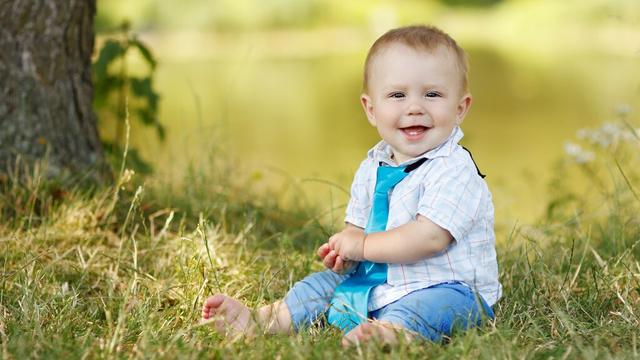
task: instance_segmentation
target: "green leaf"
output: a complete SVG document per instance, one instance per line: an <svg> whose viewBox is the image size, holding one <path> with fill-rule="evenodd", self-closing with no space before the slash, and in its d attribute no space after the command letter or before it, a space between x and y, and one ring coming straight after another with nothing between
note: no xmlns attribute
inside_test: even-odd
<svg viewBox="0 0 640 360"><path fill-rule="evenodd" d="M97 79L102 79L108 77L107 70L109 65L117 59L124 56L125 50L121 43L115 40L107 40L101 49L98 58L95 63L93 68Z"/></svg>
<svg viewBox="0 0 640 360"><path fill-rule="evenodd" d="M165 129L163 125L158 121L156 121L156 131L158 136L161 141L164 141L165 137Z"/></svg>
<svg viewBox="0 0 640 360"><path fill-rule="evenodd" d="M146 100L151 112L155 114L159 99L159 95L153 90L152 80L149 76L144 78L131 78L130 83L133 94L142 99Z"/></svg>
<svg viewBox="0 0 640 360"><path fill-rule="evenodd" d="M131 40L130 44L139 50L139 51L147 63L150 67L152 71L155 70L157 63L154 56L153 55L147 46L142 43L139 39L135 38Z"/></svg>
<svg viewBox="0 0 640 360"><path fill-rule="evenodd" d="M150 78L135 78L131 77L130 81L132 93L137 96L142 98L146 98L149 94L153 92L151 87L151 83Z"/></svg>
<svg viewBox="0 0 640 360"><path fill-rule="evenodd" d="M155 124L156 120L154 114L149 111L149 110L145 108L142 108L137 110L137 114L138 114L141 121L146 125L151 125Z"/></svg>
<svg viewBox="0 0 640 360"><path fill-rule="evenodd" d="M108 99L109 95L116 92L123 84L123 80L119 77L108 75L101 79L97 79L94 83L94 100L102 101Z"/></svg>

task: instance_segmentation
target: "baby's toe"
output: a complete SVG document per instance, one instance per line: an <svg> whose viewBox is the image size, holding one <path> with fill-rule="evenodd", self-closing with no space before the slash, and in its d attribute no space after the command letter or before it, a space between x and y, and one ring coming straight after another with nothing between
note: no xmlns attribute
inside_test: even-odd
<svg viewBox="0 0 640 360"><path fill-rule="evenodd" d="M206 308L202 310L201 315L203 319L207 319L211 317L211 310L210 312L209 308Z"/></svg>
<svg viewBox="0 0 640 360"><path fill-rule="evenodd" d="M369 341L374 337L378 335L376 331L377 331L376 327L370 323L363 323L362 325L361 323L359 330L356 334L358 338L358 341L363 343Z"/></svg>
<svg viewBox="0 0 640 360"><path fill-rule="evenodd" d="M362 323L350 331L343 337L342 342L342 347L347 347L357 345L370 339L371 335L371 330L368 323Z"/></svg>
<svg viewBox="0 0 640 360"><path fill-rule="evenodd" d="M371 323L367 322L365 322L359 325L360 329L359 333L361 337L362 336L368 336L372 335L375 327Z"/></svg>
<svg viewBox="0 0 640 360"><path fill-rule="evenodd" d="M225 299L225 296L221 294L218 294L211 296L205 300L203 308L206 309L217 308L221 306Z"/></svg>
<svg viewBox="0 0 640 360"><path fill-rule="evenodd" d="M358 327L356 327L348 332L347 334L343 336L341 343L344 348L346 348L352 346L357 345L358 341L356 333L357 333L358 329Z"/></svg>
<svg viewBox="0 0 640 360"><path fill-rule="evenodd" d="M343 348L346 348L357 345L357 341L354 336L353 338L348 336L348 334L342 338L341 344Z"/></svg>

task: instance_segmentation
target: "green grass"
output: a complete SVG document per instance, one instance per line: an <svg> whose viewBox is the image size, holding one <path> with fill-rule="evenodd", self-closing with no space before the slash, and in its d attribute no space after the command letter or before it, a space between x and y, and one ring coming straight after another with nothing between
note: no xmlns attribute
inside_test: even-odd
<svg viewBox="0 0 640 360"><path fill-rule="evenodd" d="M231 341L197 324L203 297L222 291L255 307L281 298L295 280L322 268L313 251L334 230L319 210L295 205L283 210L276 200L279 193L253 194L246 191L245 179L220 163L207 173L193 171L185 176L184 185L171 187L160 184L143 185L124 179L111 189L66 191L33 172L26 176L0 177L0 358L301 358L537 358L576 359L640 357L640 324L640 201L635 196L639 183L631 171L610 172L611 186L602 184L598 192L604 200L595 202L556 201L547 220L537 225L522 225L498 236L498 250L504 296L496 306L496 321L453 337L446 345L415 343L383 348L374 344L347 350L341 349L337 330L312 328L294 336L260 336L250 341ZM583 199L560 186L556 186L558 199ZM626 158L620 169L633 169L635 159Z"/></svg>

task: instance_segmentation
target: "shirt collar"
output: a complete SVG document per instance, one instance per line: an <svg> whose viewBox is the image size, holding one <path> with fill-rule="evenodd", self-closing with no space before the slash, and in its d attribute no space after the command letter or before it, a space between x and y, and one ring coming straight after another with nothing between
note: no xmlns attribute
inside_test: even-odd
<svg viewBox="0 0 640 360"><path fill-rule="evenodd" d="M460 127L456 126L450 135L445 141L435 148L426 152L423 154L399 164L403 166L408 165L422 158L433 159L433 158L449 156L453 151L458 143L463 137L464 135ZM393 153L390 145L383 140L382 140L368 151L367 158L374 159L377 163L381 162L392 166L396 166L395 162L392 158Z"/></svg>

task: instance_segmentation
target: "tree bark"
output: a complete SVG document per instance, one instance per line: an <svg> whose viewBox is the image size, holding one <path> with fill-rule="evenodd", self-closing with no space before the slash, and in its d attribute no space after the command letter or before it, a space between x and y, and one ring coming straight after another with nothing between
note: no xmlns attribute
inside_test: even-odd
<svg viewBox="0 0 640 360"><path fill-rule="evenodd" d="M96 119L92 109L92 96L91 59L94 43L93 21L96 10L96 0L0 0L0 174L12 167L18 155L29 165L39 159L46 159L49 176L56 176L69 172L73 174L90 172L93 179L104 179L105 164L96 126Z"/></svg>

